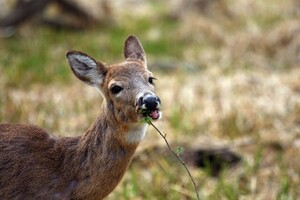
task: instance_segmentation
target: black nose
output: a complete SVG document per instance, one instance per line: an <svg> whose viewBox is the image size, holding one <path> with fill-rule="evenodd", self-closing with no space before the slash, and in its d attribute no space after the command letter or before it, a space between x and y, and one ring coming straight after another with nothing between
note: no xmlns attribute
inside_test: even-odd
<svg viewBox="0 0 300 200"><path fill-rule="evenodd" d="M150 110L154 110L158 108L158 106L160 103L160 99L158 97L154 96L146 96L143 100L143 104L145 105L146 109Z"/></svg>

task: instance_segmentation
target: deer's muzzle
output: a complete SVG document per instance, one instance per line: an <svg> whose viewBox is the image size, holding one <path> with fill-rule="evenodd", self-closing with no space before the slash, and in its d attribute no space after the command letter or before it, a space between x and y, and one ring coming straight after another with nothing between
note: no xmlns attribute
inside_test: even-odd
<svg viewBox="0 0 300 200"><path fill-rule="evenodd" d="M137 104L137 109L142 115L144 117L148 116L155 120L160 118L161 114L160 110L159 110L161 103L160 99L156 96L152 94L146 94L138 99Z"/></svg>

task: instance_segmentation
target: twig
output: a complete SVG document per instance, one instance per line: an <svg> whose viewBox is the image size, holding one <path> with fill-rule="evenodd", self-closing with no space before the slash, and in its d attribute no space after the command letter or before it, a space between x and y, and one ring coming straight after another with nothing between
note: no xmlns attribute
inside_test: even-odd
<svg viewBox="0 0 300 200"><path fill-rule="evenodd" d="M168 148L177 159L184 167L188 174L193 184L196 195L198 200L200 200L199 194L198 193L198 189L193 177L192 176L188 168L184 162L173 150L170 146L166 138L166 135L161 132L151 121L152 120L147 120L147 123L153 126L155 130L159 133L164 140Z"/></svg>

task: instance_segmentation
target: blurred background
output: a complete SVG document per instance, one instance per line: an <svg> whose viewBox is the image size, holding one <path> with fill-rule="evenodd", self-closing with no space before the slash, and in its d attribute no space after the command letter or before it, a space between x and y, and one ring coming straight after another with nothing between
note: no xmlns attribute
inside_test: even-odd
<svg viewBox="0 0 300 200"><path fill-rule="evenodd" d="M43 127L55 135L68 136L81 135L93 121L98 113L97 109L101 104L102 98L94 89L84 85L74 77L65 59L65 52L70 49L79 50L110 64L123 61L123 42L130 33L138 36L142 43L146 52L150 69L158 80L156 82L157 92L162 101L163 119L154 123L165 133L173 148L182 147L181 156L189 166L199 188L200 198L205 199L300 199L300 19L300 0L242 0L165 0L122 0L111 1L105 0L0 0L0 122L29 123ZM181 165L171 155L162 139L150 126L147 137L140 146L131 165L122 182L107 199L195 199L195 194L189 178Z"/></svg>

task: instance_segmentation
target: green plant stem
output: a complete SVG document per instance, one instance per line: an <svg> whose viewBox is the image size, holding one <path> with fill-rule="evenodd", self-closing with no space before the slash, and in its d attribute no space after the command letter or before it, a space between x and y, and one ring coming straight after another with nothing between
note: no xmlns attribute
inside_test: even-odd
<svg viewBox="0 0 300 200"><path fill-rule="evenodd" d="M168 148L177 159L184 167L188 174L193 184L196 195L198 200L200 200L200 198L198 192L198 188L188 168L185 163L173 150L169 144L166 138L166 135L161 132L152 122L151 120L147 120L148 124L149 124L154 127L154 128L161 136L164 140Z"/></svg>

